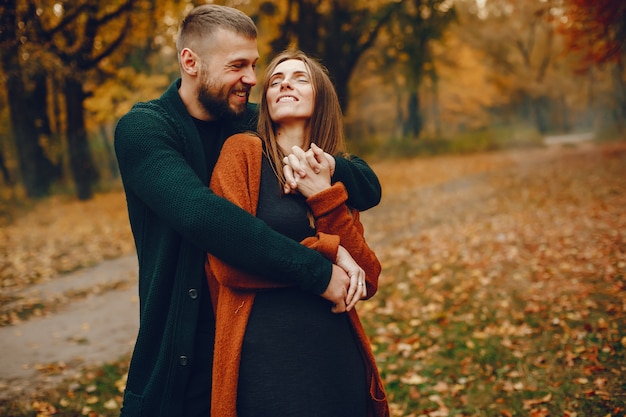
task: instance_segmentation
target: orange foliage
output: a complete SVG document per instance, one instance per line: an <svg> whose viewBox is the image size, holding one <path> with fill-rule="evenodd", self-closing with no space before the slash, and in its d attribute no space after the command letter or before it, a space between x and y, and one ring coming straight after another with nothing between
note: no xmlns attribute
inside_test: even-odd
<svg viewBox="0 0 626 417"><path fill-rule="evenodd" d="M619 0L568 0L569 5L566 10L568 21L564 31L568 36L570 49L577 51L583 51L587 62L594 63L616 59L624 48L626 36L626 2Z"/></svg>

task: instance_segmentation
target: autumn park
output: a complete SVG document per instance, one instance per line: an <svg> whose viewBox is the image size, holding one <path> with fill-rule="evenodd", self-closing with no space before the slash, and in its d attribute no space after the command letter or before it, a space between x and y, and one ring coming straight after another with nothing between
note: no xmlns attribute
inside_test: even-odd
<svg viewBox="0 0 626 417"><path fill-rule="evenodd" d="M356 305L385 385L392 417L626 417L626 3L621 0L244 0L213 2L235 7L252 17L258 29L258 78L273 55L292 45L319 59L328 68L341 103L348 150L370 163L384 189L381 203L361 214L367 240L383 265L377 295ZM0 7L0 415L15 417L119 417L139 317L137 257L114 147L115 125L134 103L158 98L179 75L175 43L179 21L199 1L111 0L7 0ZM253 89L251 101L258 102L259 89Z"/></svg>

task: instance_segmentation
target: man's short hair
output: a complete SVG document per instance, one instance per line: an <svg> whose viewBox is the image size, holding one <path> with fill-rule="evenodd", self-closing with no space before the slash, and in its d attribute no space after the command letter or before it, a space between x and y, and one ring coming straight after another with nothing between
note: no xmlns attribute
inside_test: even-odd
<svg viewBox="0 0 626 417"><path fill-rule="evenodd" d="M217 29L225 29L252 39L257 39L257 30L255 25L251 18L244 13L237 9L225 6L210 4L206 4L193 8L183 20L179 27L178 36L176 46L179 57L181 52L186 47L192 49L200 47L195 43L200 40L206 41Z"/></svg>

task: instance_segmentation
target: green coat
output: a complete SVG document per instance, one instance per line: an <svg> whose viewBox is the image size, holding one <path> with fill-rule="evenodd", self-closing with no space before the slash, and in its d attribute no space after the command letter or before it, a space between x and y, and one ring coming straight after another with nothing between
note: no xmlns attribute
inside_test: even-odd
<svg viewBox="0 0 626 417"><path fill-rule="evenodd" d="M126 194L130 222L135 242L139 264L140 323L139 332L131 361L122 411L123 417L148 416L181 416L187 380L194 362L194 342L200 302L198 295L205 279L204 264L207 252L244 271L267 277L288 275L305 290L322 293L330 281L331 263L321 255L276 232L248 213L214 194L207 186L212 167L207 167L202 143L199 134L178 93L179 79L157 100L136 104L118 123L115 134L115 148ZM348 203L362 211L379 203L381 190L377 177L364 161L357 158L350 160L336 157L335 179L343 182L352 198ZM256 122L256 106L250 103L246 117L236 123L225 124L219 139L220 143L233 134L254 129Z"/></svg>

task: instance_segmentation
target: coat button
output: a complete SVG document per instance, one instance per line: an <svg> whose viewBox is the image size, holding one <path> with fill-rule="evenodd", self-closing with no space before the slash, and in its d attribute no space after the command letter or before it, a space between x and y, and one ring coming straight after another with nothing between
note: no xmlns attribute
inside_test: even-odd
<svg viewBox="0 0 626 417"><path fill-rule="evenodd" d="M198 297L198 293L197 289L193 288L188 291L188 293L189 295L192 300L196 300Z"/></svg>
<svg viewBox="0 0 626 417"><path fill-rule="evenodd" d="M187 366L187 365L189 361L187 356L183 355L182 354L179 358L179 364L182 366Z"/></svg>

